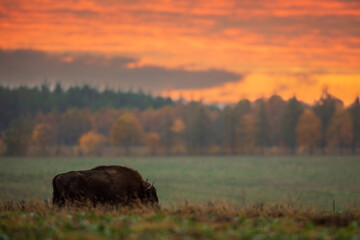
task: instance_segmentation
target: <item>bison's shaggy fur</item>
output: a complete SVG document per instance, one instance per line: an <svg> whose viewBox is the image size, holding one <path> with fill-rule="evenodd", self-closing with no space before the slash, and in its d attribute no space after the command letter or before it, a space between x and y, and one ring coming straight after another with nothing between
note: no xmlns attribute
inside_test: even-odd
<svg viewBox="0 0 360 240"><path fill-rule="evenodd" d="M90 202L94 205L99 204L122 205L128 205L132 203L154 204L157 205L158 199L155 187L151 184L143 179L139 172L127 167L116 165L111 165L109 166L99 166L89 170L77 171L72 171L55 176L52 181L53 189L53 204L61 207L67 204L81 203Z"/></svg>

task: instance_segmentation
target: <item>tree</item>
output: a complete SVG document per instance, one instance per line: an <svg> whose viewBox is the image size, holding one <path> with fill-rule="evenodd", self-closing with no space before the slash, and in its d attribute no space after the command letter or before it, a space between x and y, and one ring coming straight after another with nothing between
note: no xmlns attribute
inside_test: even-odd
<svg viewBox="0 0 360 240"><path fill-rule="evenodd" d="M238 123L236 130L238 138L238 149L239 149L241 153L253 153L255 149L256 144L255 135L255 125L254 118L253 114L249 113L247 115L246 113Z"/></svg>
<svg viewBox="0 0 360 240"><path fill-rule="evenodd" d="M310 154L314 153L313 152L313 149L321 144L322 134L321 132L322 126L321 120L316 116L312 110L308 109L306 109L302 114L299 119L298 125L297 125L296 129L297 141L298 145L306 147L310 148L309 149Z"/></svg>
<svg viewBox="0 0 360 240"><path fill-rule="evenodd" d="M222 128L223 130L223 139L225 147L229 149L232 154L234 154L237 152L239 145L239 137L240 139L239 133L241 133L241 128L243 124L244 120L243 118L245 114L249 113L251 109L251 102L245 99L240 101L237 105L233 106L228 106L224 109L223 114Z"/></svg>
<svg viewBox="0 0 360 240"><path fill-rule="evenodd" d="M279 145L281 133L281 120L284 114L285 109L287 104L286 103L281 97L275 94L269 98L266 104L267 111L268 115L269 129L269 144L273 146L274 145Z"/></svg>
<svg viewBox="0 0 360 240"><path fill-rule="evenodd" d="M31 117L29 116L25 116L27 117L20 116L20 117L11 122L11 127L4 132L4 136L3 139L7 147L6 150L6 155L17 156L24 156L28 153L29 145L30 147L31 138L33 127L33 122Z"/></svg>
<svg viewBox="0 0 360 240"><path fill-rule="evenodd" d="M357 153L356 152L356 150L359 146L360 142L360 106L359 97L357 97L355 101L350 107L349 109L351 116L353 127L353 132L352 149L353 154Z"/></svg>
<svg viewBox="0 0 360 240"><path fill-rule="evenodd" d="M73 145L77 144L80 137L85 133L91 130L91 124L90 120L89 111L85 110L79 110L76 108L72 108L65 112L61 117L61 121L59 134L60 142L65 144L68 145Z"/></svg>
<svg viewBox="0 0 360 240"><path fill-rule="evenodd" d="M259 104L256 117L255 130L255 134L256 144L263 149L264 148L268 146L269 146L269 138L270 140L269 133L269 126L268 115L266 107L265 102L262 98L259 103Z"/></svg>
<svg viewBox="0 0 360 240"><path fill-rule="evenodd" d="M304 110L304 108L302 104L295 98L297 97L292 97L288 102L285 108L285 110L282 118L280 122L281 122L281 142L291 149L291 153L295 153L296 145L297 141L296 140L296 128L300 117Z"/></svg>
<svg viewBox="0 0 360 240"><path fill-rule="evenodd" d="M189 127L186 128L186 133L189 145L189 149L196 153L200 153L205 151L207 146L208 148L212 142L213 129L212 128L212 121L210 117L209 110L204 106L193 102L191 108L192 112L189 118Z"/></svg>
<svg viewBox="0 0 360 240"><path fill-rule="evenodd" d="M342 149L347 146L351 146L352 141L353 137L353 125L350 113L345 109L338 109L335 113L332 118L326 134L328 146L331 147L339 147L340 151L340 153L342 153Z"/></svg>
<svg viewBox="0 0 360 240"><path fill-rule="evenodd" d="M117 146L122 146L124 147L126 151L126 155L130 155L130 147L131 147L138 144L142 142L143 136L143 130L138 120L134 115L127 113L119 117L119 118L113 125L110 132L110 141L112 145Z"/></svg>
<svg viewBox="0 0 360 240"><path fill-rule="evenodd" d="M322 137L321 144L322 152L324 155L325 151L325 146L327 145L326 138L326 133L332 117L335 112L337 107L343 107L343 105L342 101L333 96L329 94L327 88L324 88L322 94L320 98L315 104L314 108L313 109L315 113L320 119L322 123Z"/></svg>
<svg viewBox="0 0 360 240"><path fill-rule="evenodd" d="M92 116L92 127L94 131L108 137L111 128L113 123L118 119L121 114L121 111L114 108L101 108L99 111L95 112Z"/></svg>
<svg viewBox="0 0 360 240"><path fill-rule="evenodd" d="M79 143L81 151L86 155L99 155L101 151L101 150L105 145L107 141L106 137L105 136L94 131L91 131L81 136L80 140L79 138Z"/></svg>
<svg viewBox="0 0 360 240"><path fill-rule="evenodd" d="M223 127L222 125L223 133L223 143L225 148L230 150L231 154L235 154L236 153L237 145L237 135L236 128L239 120L234 108L232 106L228 106L224 109L223 114Z"/></svg>
<svg viewBox="0 0 360 240"><path fill-rule="evenodd" d="M172 147L175 143L175 135L172 129L175 119L175 117L173 109L169 106L163 108L163 111L161 111L162 115L161 135L161 137L163 144L168 152L170 151Z"/></svg>
<svg viewBox="0 0 360 240"><path fill-rule="evenodd" d="M151 155L157 155L159 151L160 147L160 137L158 133L150 132L152 133L148 133L146 137L146 146Z"/></svg>
<svg viewBox="0 0 360 240"><path fill-rule="evenodd" d="M60 122L60 117L57 111L55 110L47 114L43 114L42 112L37 112L37 113L35 117L35 123L36 125L43 124L47 126L51 129L51 135L55 137L54 138L51 143L52 144L56 144L58 140L59 125L58 122Z"/></svg>
<svg viewBox="0 0 360 240"><path fill-rule="evenodd" d="M184 121L183 123L182 119L178 118L179 119L176 119L171 127L171 131L175 133L175 134L179 134L183 132L185 128Z"/></svg>
<svg viewBox="0 0 360 240"><path fill-rule="evenodd" d="M36 125L33 131L32 137L32 141L38 153L43 154L47 154L49 150L49 148L55 144L56 142L56 135L57 133L55 129L49 124L43 123L41 123Z"/></svg>

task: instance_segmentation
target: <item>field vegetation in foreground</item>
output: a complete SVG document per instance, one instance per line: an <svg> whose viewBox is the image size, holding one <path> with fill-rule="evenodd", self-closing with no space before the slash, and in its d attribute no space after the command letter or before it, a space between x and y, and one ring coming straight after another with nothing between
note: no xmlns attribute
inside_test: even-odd
<svg viewBox="0 0 360 240"><path fill-rule="evenodd" d="M192 205L188 204L157 210L145 207L112 209L103 207L95 208L90 207L57 209L46 203L40 202L1 202L0 207L0 239L145 239L360 239L360 212L354 209L348 212L331 212L308 209L297 210L285 204L270 205L258 204L244 208L239 207L230 203L211 203L200 205Z"/></svg>

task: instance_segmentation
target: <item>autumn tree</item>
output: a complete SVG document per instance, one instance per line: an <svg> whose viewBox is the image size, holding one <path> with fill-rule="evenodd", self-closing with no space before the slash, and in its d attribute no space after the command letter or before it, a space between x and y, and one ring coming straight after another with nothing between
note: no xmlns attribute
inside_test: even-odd
<svg viewBox="0 0 360 240"><path fill-rule="evenodd" d="M324 88L322 94L320 98L315 104L313 108L314 111L316 115L320 118L322 125L322 131L321 146L323 155L325 153L325 149L324 149L327 144L326 140L326 135L327 129L329 125L333 115L335 112L337 107L343 107L343 102L330 94L328 92L327 88Z"/></svg>
<svg viewBox="0 0 360 240"><path fill-rule="evenodd" d="M143 130L137 118L133 115L129 113L128 113L121 115L119 118L113 125L110 132L110 141L113 146L122 146L124 147L126 151L126 155L130 155L130 147L131 147L138 144L142 142L143 136Z"/></svg>
<svg viewBox="0 0 360 240"><path fill-rule="evenodd" d="M101 109L93 114L91 120L93 130L105 136L109 136L110 130L114 122L118 119L121 114L121 111L113 108L101 108Z"/></svg>
<svg viewBox="0 0 360 240"><path fill-rule="evenodd" d="M236 132L238 140L238 150L242 153L253 153L255 149L256 144L255 133L255 120L253 114L250 113L243 115L241 121L239 121L236 128Z"/></svg>
<svg viewBox="0 0 360 240"><path fill-rule="evenodd" d="M194 103L190 103L192 104L191 108L192 112L188 119L189 123L188 127L186 129L186 133L190 150L196 153L200 153L206 151L206 148L210 146L212 142L213 130L212 126L212 122L209 111L206 107L200 104Z"/></svg>
<svg viewBox="0 0 360 240"><path fill-rule="evenodd" d="M73 145L77 144L80 137L85 133L91 130L92 127L90 119L90 115L91 113L87 110L79 110L76 108L72 108L65 112L61 117L61 123L59 128L59 134L60 142L66 145Z"/></svg>
<svg viewBox="0 0 360 240"><path fill-rule="evenodd" d="M5 155L19 156L23 156L27 154L30 146L33 127L33 119L29 116L21 116L10 123L11 127L4 132L3 140L7 146Z"/></svg>
<svg viewBox="0 0 360 240"><path fill-rule="evenodd" d="M32 134L32 141L37 153L43 154L47 154L49 150L49 148L55 144L57 135L57 130L53 128L50 124L42 123L38 123L35 127Z"/></svg>
<svg viewBox="0 0 360 240"><path fill-rule="evenodd" d="M281 120L280 119L281 126L280 130L281 136L281 142L286 146L290 148L292 153L295 153L297 140L296 142L296 128L298 124L299 119L304 110L304 108L302 104L295 98L297 97L293 97L288 101L284 111L284 113Z"/></svg>
<svg viewBox="0 0 360 240"><path fill-rule="evenodd" d="M171 154L184 154L186 151L186 149L184 141L185 124L181 118L177 118L173 123L171 127L171 131L173 136L173 144L170 151Z"/></svg>
<svg viewBox="0 0 360 240"><path fill-rule="evenodd" d="M241 134L242 129L244 121L243 116L248 113L251 109L251 103L246 99L241 101L234 106L228 106L224 109L223 114L222 126L223 132L223 143L225 147L229 149L232 154L236 153L239 146L239 137L240 139L239 132Z"/></svg>
<svg viewBox="0 0 360 240"><path fill-rule="evenodd" d="M80 148L82 152L86 155L99 155L101 151L101 150L105 145L107 141L106 137L103 135L94 131L89 131L91 132L86 133L80 137L79 142Z"/></svg>
<svg viewBox="0 0 360 240"><path fill-rule="evenodd" d="M328 127L326 136L327 140L327 143L329 147L339 147L340 153L342 153L342 149L345 147L351 146L352 141L353 137L353 125L350 113L345 109L338 109L334 114Z"/></svg>
<svg viewBox="0 0 360 240"><path fill-rule="evenodd" d="M351 145L353 154L357 153L356 152L356 149L359 147L360 143L360 106L359 97L357 97L354 103L350 106L349 110L351 114L352 121L353 127L353 138L352 143Z"/></svg>
<svg viewBox="0 0 360 240"><path fill-rule="evenodd" d="M160 138L159 134L154 132L153 132L146 134L146 138L145 140L146 146L148 150L151 155L157 155L159 151L161 145Z"/></svg>
<svg viewBox="0 0 360 240"><path fill-rule="evenodd" d="M55 110L47 114L43 114L42 112L37 112L37 114L35 116L35 124L45 124L49 126L53 129L53 133L54 132L56 136L58 132L58 116L59 118L58 112L56 112Z"/></svg>
<svg viewBox="0 0 360 240"><path fill-rule="evenodd" d="M316 116L312 110L308 109L306 109L302 114L299 119L299 120L298 124L296 128L297 142L299 146L303 146L309 148L310 155L311 154L312 154L314 148L319 146L320 143L321 145L322 134L321 130L322 128L322 124L320 119Z"/></svg>
<svg viewBox="0 0 360 240"><path fill-rule="evenodd" d="M274 145L279 145L281 133L281 119L282 119L287 103L278 95L275 94L270 97L266 103L267 113L268 113L269 131L269 144L273 146Z"/></svg>
<svg viewBox="0 0 360 240"><path fill-rule="evenodd" d="M269 146L270 139L269 132L269 124L268 115L265 102L262 98L258 103L259 105L257 111L255 126L255 134L256 144L263 149L268 146Z"/></svg>
<svg viewBox="0 0 360 240"><path fill-rule="evenodd" d="M168 152L169 151L170 151L175 142L175 136L173 131L172 130L175 118L173 109L169 106L165 107L164 106L162 117L163 118L161 122L162 122L162 126L160 131L163 144Z"/></svg>
<svg viewBox="0 0 360 240"><path fill-rule="evenodd" d="M157 115L158 111L156 111L152 108L149 108L141 112L141 114L139 120L145 132L160 132L159 120L157 117Z"/></svg>

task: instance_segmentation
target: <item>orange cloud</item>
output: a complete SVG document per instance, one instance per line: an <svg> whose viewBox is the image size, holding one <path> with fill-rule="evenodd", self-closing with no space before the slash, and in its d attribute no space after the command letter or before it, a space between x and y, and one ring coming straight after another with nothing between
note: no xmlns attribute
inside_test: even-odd
<svg viewBox="0 0 360 240"><path fill-rule="evenodd" d="M285 97L291 95L295 90L297 95L307 101L318 97L322 84L329 84L329 88L338 84L347 76L360 76L360 69L360 5L359 1L331 0L325 2L308 0L298 1L275 0L270 2L263 0L256 1L250 0L239 1L203 0L192 1L186 0L172 1L164 0L154 1L142 0L136 1L84 0L72 1L38 0L34 1L17 0L0 2L0 49L33 49L51 52L89 52L112 56L123 56L139 59L139 61L128 66L133 68L141 66L157 66L169 69L202 70L217 69L248 75L247 81L231 83L209 89L184 91L172 94L199 98L203 95L207 102L235 101L241 96L256 98L277 92ZM358 89L360 81L348 81L352 84L344 82L344 87L334 87L334 91L345 91L337 94L347 96L356 94L353 89ZM317 84L307 85L301 82L300 74L310 76ZM315 91L308 91L310 85ZM284 82L288 90L284 90ZM247 90L237 90L243 88Z"/></svg>
<svg viewBox="0 0 360 240"><path fill-rule="evenodd" d="M274 94L278 94L286 100L294 96L312 105L319 97L324 87L327 87L331 94L343 100L346 105L350 105L360 93L360 75L337 75L333 74L317 75L278 74L250 74L241 81L234 83L227 83L219 87L215 87L197 90L167 91L162 91L162 96L172 97L176 99L183 98L189 100L202 101L206 103L231 103L236 102L242 99L248 99L253 101L262 97L267 98Z"/></svg>

